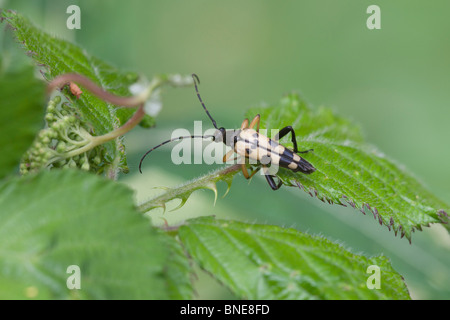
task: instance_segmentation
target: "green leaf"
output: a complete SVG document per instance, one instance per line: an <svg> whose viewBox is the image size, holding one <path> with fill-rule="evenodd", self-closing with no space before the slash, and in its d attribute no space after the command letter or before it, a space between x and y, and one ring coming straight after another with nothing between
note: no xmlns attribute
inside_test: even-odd
<svg viewBox="0 0 450 320"><path fill-rule="evenodd" d="M34 139L35 135L43 124L44 104L44 93L45 91L43 82L37 80L34 76L34 68L29 65L17 69L17 66L10 66L6 68L2 68L0 59L0 148L2 155L0 158L0 179L12 172L13 169L18 166L20 159Z"/></svg>
<svg viewBox="0 0 450 320"><path fill-rule="evenodd" d="M37 64L45 68L45 76L50 80L59 75L67 73L79 73L91 79L105 90L120 96L130 96L129 86L138 80L137 74L130 72L122 72L101 60L90 55L83 49L74 44L47 34L34 26L25 18L13 11L3 10L0 13L0 19L4 19L11 26L18 41L22 43L23 47ZM119 127L127 121L134 112L134 109L117 108L101 100L82 88L83 93L78 100L66 89L64 91L67 97L80 111L85 121L91 124L96 135L103 135ZM126 161L123 144L120 138L104 145L107 151L106 156L107 162L112 162L119 157L121 169L126 169ZM155 123L153 118L146 116L145 123L147 127Z"/></svg>
<svg viewBox="0 0 450 320"><path fill-rule="evenodd" d="M189 264L180 246L172 237L157 229L150 227L149 221L135 210L132 191L124 186L94 175L72 170L41 171L38 175L29 175L0 185L0 288L0 299L36 298L41 299L65 299L69 298L96 299L188 299L193 296L189 278ZM69 290L66 285L68 277L67 268L72 265L80 266L81 273L81 290Z"/></svg>
<svg viewBox="0 0 450 320"><path fill-rule="evenodd" d="M166 277L167 289L170 295L170 299L174 299L178 300L183 299L192 299L193 295L193 291L190 274L191 267L187 259L184 251L180 244L171 237L162 233L160 238L168 251L168 257L165 264L164 275Z"/></svg>
<svg viewBox="0 0 450 320"><path fill-rule="evenodd" d="M261 127L268 129L269 137L272 129L280 129L289 125L295 129L299 150L315 149L314 151L301 155L317 169L314 173L307 175L281 168L277 174L287 185L297 186L309 194L325 202L345 205L349 204L365 213L370 212L378 222L410 239L412 230L434 223L446 222L447 213L450 207L436 197L405 169L387 157L374 147L364 141L359 128L347 120L335 114L328 108L311 108L296 94L291 94L284 97L279 103L268 108L253 108L246 113L250 118L259 113L261 117ZM289 135L280 141L288 147L292 148L291 136Z"/></svg>
<svg viewBox="0 0 450 320"><path fill-rule="evenodd" d="M386 257L380 256L370 258L351 253L339 245L323 238L302 233L296 230L267 225L255 225L233 221L217 220L207 217L190 220L179 228L179 236L185 248L196 262L239 297L245 299L410 299L408 290L402 278L392 267ZM380 289L368 289L367 282L372 283L373 272L368 272L368 266L379 266Z"/></svg>

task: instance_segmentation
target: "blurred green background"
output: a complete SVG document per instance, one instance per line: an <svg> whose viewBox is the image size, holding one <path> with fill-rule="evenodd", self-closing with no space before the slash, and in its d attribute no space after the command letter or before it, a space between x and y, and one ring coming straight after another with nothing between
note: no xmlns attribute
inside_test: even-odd
<svg viewBox="0 0 450 320"><path fill-rule="evenodd" d="M200 89L204 100L220 126L231 128L239 126L246 109L262 102L275 103L286 92L297 89L313 106L325 105L360 124L366 134L367 140L393 159L403 164L434 193L450 204L450 34L450 1L436 0L431 4L425 1L264 1L258 0L234 1L110 1L58 1L0 0L0 7L14 9L27 16L37 25L49 32L77 43L90 53L122 69L136 71L150 78L157 73L197 73L202 81ZM441 226L436 225L413 234L412 244L388 231L370 216L365 216L356 210L323 204L294 188L285 188L274 193L260 176L249 183L240 176L236 176L230 193L213 206L214 194L209 191L195 193L182 209L163 215L172 223L189 217L211 215L250 222L276 224L322 235L339 242L356 253L371 255L383 254L390 258L395 269L403 276L414 299L450 299L450 236ZM136 129L125 137L129 160L130 173L120 179L135 189L139 201L159 192L154 187L176 185L210 171L213 167L205 165L173 165L170 161L170 148L159 149L146 160L142 176L137 171L138 159L149 148L170 137L171 131L177 128L193 128L193 120L203 120L204 129L211 127L198 102L193 88L169 89L164 92L164 107L157 119L157 127L150 130ZM199 271L199 278L195 282L198 299L232 298L229 292L218 285L207 275ZM81 7L81 30L67 30L66 25L66 7L75 3ZM366 27L367 7L376 3L381 9L381 30L370 30ZM153 211L154 222L162 223L162 212ZM227 189L221 184L221 193Z"/></svg>

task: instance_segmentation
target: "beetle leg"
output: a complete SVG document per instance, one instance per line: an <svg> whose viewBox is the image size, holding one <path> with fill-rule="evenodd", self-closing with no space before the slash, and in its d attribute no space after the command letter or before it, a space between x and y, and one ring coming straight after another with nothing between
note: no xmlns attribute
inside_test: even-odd
<svg viewBox="0 0 450 320"><path fill-rule="evenodd" d="M242 164L241 165L241 169L245 178L248 179L250 178L250 176L246 167L245 163L244 163Z"/></svg>
<svg viewBox="0 0 450 320"><path fill-rule="evenodd" d="M277 185L274 180L274 178L276 176L270 175L265 175L266 179L268 182L270 186L274 191L279 189L281 186L282 185L282 181L280 180Z"/></svg>
<svg viewBox="0 0 450 320"><path fill-rule="evenodd" d="M248 128L249 121L247 120L249 119L246 119L242 122L241 127L240 129L242 130Z"/></svg>
<svg viewBox="0 0 450 320"><path fill-rule="evenodd" d="M260 114L257 114L251 122L249 126L250 129L253 129L254 126L257 125L257 129L256 130L259 134L260 120Z"/></svg>
<svg viewBox="0 0 450 320"><path fill-rule="evenodd" d="M260 169L262 167L259 167L256 169L250 174L249 175L248 170L245 164L241 164L241 169L245 178L247 179L251 179Z"/></svg>
<svg viewBox="0 0 450 320"><path fill-rule="evenodd" d="M296 138L294 129L290 126L287 126L279 131L279 132L274 138L275 141L278 141L285 136L290 132L291 132L292 141L293 145L293 151L296 153L307 153L311 151L313 151L313 149L311 149L304 151L298 151Z"/></svg>
<svg viewBox="0 0 450 320"><path fill-rule="evenodd" d="M296 154L298 152L297 143L294 129L290 126L288 126L283 128L276 134L276 135L274 138L275 141L278 141L285 136L290 132L291 132L292 141L293 145L293 150Z"/></svg>
<svg viewBox="0 0 450 320"><path fill-rule="evenodd" d="M282 180L279 181L277 185L277 183L275 183L274 178L276 176L268 174L268 170L266 166L263 166L263 171L267 181L270 186L273 190L277 190L281 187L282 183Z"/></svg>
<svg viewBox="0 0 450 320"><path fill-rule="evenodd" d="M234 150L231 150L229 151L224 155L223 160L224 163L228 162L230 157L234 154ZM235 160L238 158L233 159Z"/></svg>
<svg viewBox="0 0 450 320"><path fill-rule="evenodd" d="M252 172L249 177L249 179L253 177L261 168L260 166Z"/></svg>
<svg viewBox="0 0 450 320"><path fill-rule="evenodd" d="M297 143L294 129L290 126L287 126L279 131L277 135L274 138L275 141L278 141L285 136L290 132L291 132L292 141L293 145L293 151L296 153L307 153L313 151L313 149L311 149L304 151L298 151Z"/></svg>

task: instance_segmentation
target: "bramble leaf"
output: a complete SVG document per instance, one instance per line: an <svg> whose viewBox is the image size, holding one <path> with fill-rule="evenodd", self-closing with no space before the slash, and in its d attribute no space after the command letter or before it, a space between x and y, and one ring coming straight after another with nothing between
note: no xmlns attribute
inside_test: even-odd
<svg viewBox="0 0 450 320"><path fill-rule="evenodd" d="M95 175L75 170L51 170L14 179L0 185L0 264L0 299L23 299L27 298L50 299L192 299L189 264L179 244L174 238L158 229L151 227L149 221L135 210L132 191L125 186ZM76 283L74 271L67 272L68 266L78 266L80 270L80 289L68 289L67 282Z"/></svg>
<svg viewBox="0 0 450 320"><path fill-rule="evenodd" d="M296 230L267 225L255 225L233 221L219 220L209 217L204 217L187 221L178 231L180 239L192 259L240 298L245 299L410 299L409 292L402 278L392 267L388 259L384 256L368 257L351 253L341 246L322 237L302 233ZM376 280L372 268L379 271L379 288L375 290Z"/></svg>
<svg viewBox="0 0 450 320"><path fill-rule="evenodd" d="M349 205L360 210L364 213L370 212L379 223L411 239L411 232L433 223L447 222L447 213L450 207L436 197L405 169L390 159L374 147L364 141L360 129L349 121L335 114L328 108L311 108L296 94L288 94L276 105L266 108L252 108L247 113L248 117L260 113L262 126L270 133L272 129L280 129L290 124L295 131L299 150L313 149L315 151L300 155L314 165L317 171L308 175L280 168L278 175L286 185L297 186L309 194L325 202ZM293 148L290 135L280 141L288 147Z"/></svg>

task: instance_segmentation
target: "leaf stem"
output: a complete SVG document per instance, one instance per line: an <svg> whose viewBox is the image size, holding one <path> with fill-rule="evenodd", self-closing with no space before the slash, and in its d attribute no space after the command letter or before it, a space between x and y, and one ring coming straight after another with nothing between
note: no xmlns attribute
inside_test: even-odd
<svg viewBox="0 0 450 320"><path fill-rule="evenodd" d="M90 140L83 146L67 153L65 153L65 157L69 158L83 153L92 149L99 145L100 145L117 138L123 135L128 132L138 124L142 119L145 115L144 108L143 110L143 103L129 120L122 126L104 135L100 136L91 136Z"/></svg>
<svg viewBox="0 0 450 320"><path fill-rule="evenodd" d="M142 91L139 95L125 97L121 96L117 96L109 92L104 90L91 80L88 78L82 75L74 73L68 73L56 77L50 82L47 88L47 92L48 94L55 89L63 87L68 84L72 82L76 82L82 85L92 93L100 98L105 101L115 105L128 108L132 108L145 102L151 94L154 89L163 83L160 81L153 81L146 90Z"/></svg>

